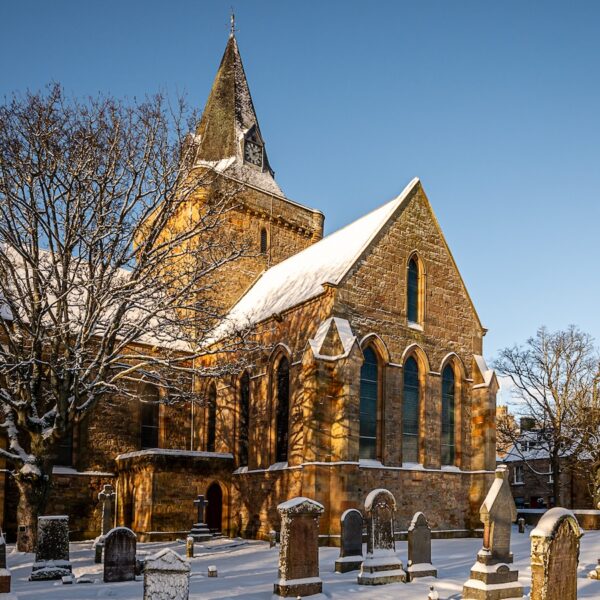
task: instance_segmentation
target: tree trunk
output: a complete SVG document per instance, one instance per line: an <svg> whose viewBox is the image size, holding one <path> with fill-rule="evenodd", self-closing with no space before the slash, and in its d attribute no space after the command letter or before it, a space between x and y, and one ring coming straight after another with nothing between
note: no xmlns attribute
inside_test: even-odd
<svg viewBox="0 0 600 600"><path fill-rule="evenodd" d="M560 458L558 454L554 454L551 461L551 465L553 480L552 486L554 498L554 506L562 506L562 500L560 496L561 486L561 477Z"/></svg>
<svg viewBox="0 0 600 600"><path fill-rule="evenodd" d="M44 474L38 475L23 475L17 472L15 479L19 492L19 500L17 510L17 523L18 527L17 536L17 550L21 552L34 552L36 546L37 536L37 526L38 516L44 512L50 486L50 477Z"/></svg>

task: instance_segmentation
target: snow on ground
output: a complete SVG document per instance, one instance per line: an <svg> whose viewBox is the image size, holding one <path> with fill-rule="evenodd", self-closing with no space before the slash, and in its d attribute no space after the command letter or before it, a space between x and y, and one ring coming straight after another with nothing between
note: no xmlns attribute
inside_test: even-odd
<svg viewBox="0 0 600 600"><path fill-rule="evenodd" d="M271 600L273 583L276 579L279 547L270 549L266 542L221 539L202 545L196 544L196 557L191 559L192 573L190 584L190 600L230 599L241 600ZM320 566L325 595L333 600L351 599L392 600L426 600L430 584L434 584L442 600L456 600L461 597L462 585L469 577L469 571L481 546L481 539L456 539L452 540L432 540L433 563L438 569L439 579L426 578L407 584L400 583L374 587L360 586L356 583L357 572L338 574L334 572L334 562L340 551L335 548L320 548ZM85 600L99 598L114 598L118 600L142 600L142 581L107 584L102 583L65 585L55 582L28 582L34 555L17 553L9 546L8 565L12 572L12 590L19 600ZM600 553L600 531L590 531L583 536L578 577L578 599L600 599L600 582L586 579L587 572L595 566ZM71 542L71 558L76 576L91 572L101 579L102 565L93 564L92 542ZM520 534L513 528L512 548L525 592L529 593L530 583L529 555L530 551L529 535ZM138 544L138 554L153 553L170 546L181 554L186 554L183 542ZM406 567L407 542L398 542L397 552ZM218 578L207 578L207 568L210 564L218 567Z"/></svg>

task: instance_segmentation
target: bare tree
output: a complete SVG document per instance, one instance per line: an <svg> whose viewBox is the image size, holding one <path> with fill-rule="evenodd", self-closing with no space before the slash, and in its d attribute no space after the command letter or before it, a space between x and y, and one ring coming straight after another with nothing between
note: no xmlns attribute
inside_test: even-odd
<svg viewBox="0 0 600 600"><path fill-rule="evenodd" d="M223 316L218 300L219 273L248 250L223 235L224 216L234 203L238 190L209 171L196 169L196 147L186 133L194 130L196 120L179 101L174 109L158 96L127 105L109 98L91 99L83 103L67 99L59 86L52 86L47 92L8 99L0 110L0 420L8 444L0 453L7 460L19 491L18 522L32 533L19 540L21 550L31 550L35 539L37 516L46 502L58 446L76 422L107 396L130 394L135 382L152 381L169 386L170 398L186 399L192 394L191 375L219 375L218 369L198 370L196 359L210 352L206 342L215 323ZM247 332L237 332L220 351L237 352L247 343Z"/></svg>
<svg viewBox="0 0 600 600"><path fill-rule="evenodd" d="M561 478L561 464L573 464L584 457L590 435L599 424L588 417L597 413L597 398L594 393L594 381L598 376L598 358L592 337L573 325L563 331L549 332L543 327L522 346L515 346L501 350L494 366L498 373L509 378L513 385L512 392L516 402L517 414L530 420L531 432L525 433L506 423L500 423L503 436L512 439L516 452L533 472L539 475L552 475L552 488L556 502L560 502ZM539 458L548 458L551 473L537 473L536 465Z"/></svg>

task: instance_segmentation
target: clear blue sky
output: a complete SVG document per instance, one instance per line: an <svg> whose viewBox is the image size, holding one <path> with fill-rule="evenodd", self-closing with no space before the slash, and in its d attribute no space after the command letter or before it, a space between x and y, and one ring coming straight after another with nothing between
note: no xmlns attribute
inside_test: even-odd
<svg viewBox="0 0 600 600"><path fill-rule="evenodd" d="M289 197L325 212L328 233L395 196L413 176L420 176L483 321L489 329L485 348L488 359L501 347L526 339L542 323L553 329L574 323L600 339L600 2L454 1L384 2L303 0L299 2L235 0L238 40L270 158L280 184ZM176 94L184 91L193 105L203 107L227 40L231 1L22 1L0 2L0 95L40 87L57 80L73 95L104 93L132 97L161 90Z"/></svg>

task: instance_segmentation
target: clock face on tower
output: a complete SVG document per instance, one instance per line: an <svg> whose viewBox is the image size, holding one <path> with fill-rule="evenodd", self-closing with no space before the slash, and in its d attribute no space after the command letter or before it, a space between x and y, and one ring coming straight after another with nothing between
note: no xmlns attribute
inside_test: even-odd
<svg viewBox="0 0 600 600"><path fill-rule="evenodd" d="M244 161L254 165L262 168L263 164L263 149L261 145L255 143L250 141L246 141L244 147Z"/></svg>

